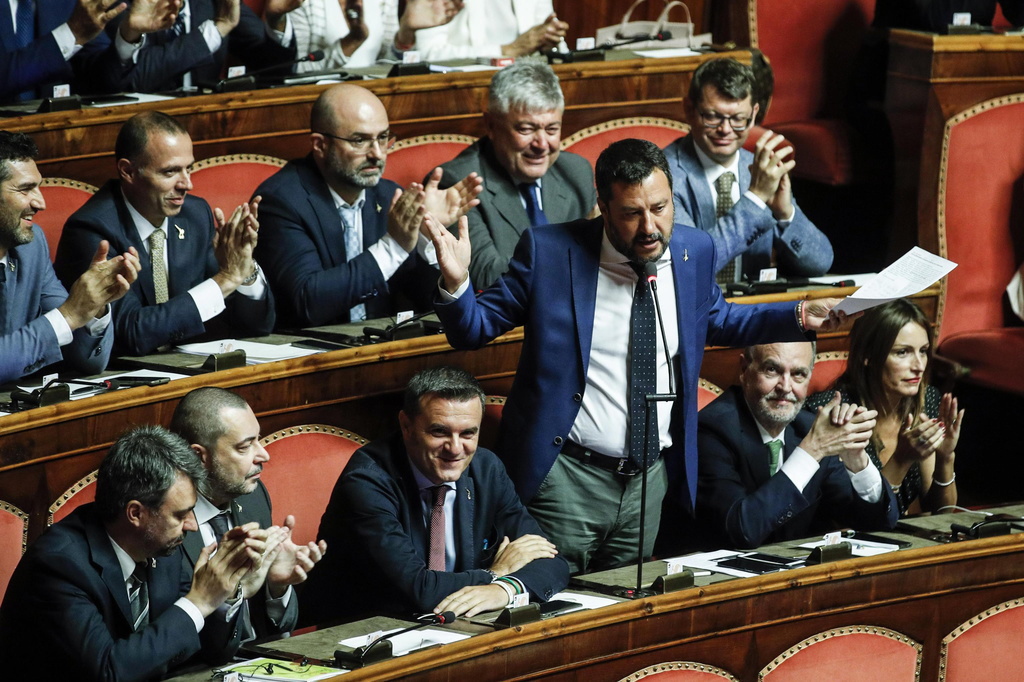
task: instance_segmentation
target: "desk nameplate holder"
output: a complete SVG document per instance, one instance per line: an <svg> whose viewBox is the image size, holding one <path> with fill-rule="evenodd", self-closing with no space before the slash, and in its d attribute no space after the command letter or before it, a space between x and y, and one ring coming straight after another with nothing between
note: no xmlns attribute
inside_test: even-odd
<svg viewBox="0 0 1024 682"><path fill-rule="evenodd" d="M852 545L848 542L841 542L833 545L823 545L813 548L806 559L806 565L816 565L824 563L848 559L852 557Z"/></svg>
<svg viewBox="0 0 1024 682"><path fill-rule="evenodd" d="M532 602L528 604L520 607L511 607L503 609L494 622L495 629L506 629L523 625L541 620L541 614L539 604Z"/></svg>
<svg viewBox="0 0 1024 682"><path fill-rule="evenodd" d="M676 573L659 576L653 581L651 588L656 594L664 594L690 588L694 586L694 575L692 571L688 569L684 569Z"/></svg>
<svg viewBox="0 0 1024 682"><path fill-rule="evenodd" d="M213 372L244 367L246 364L246 355L244 350L239 349L231 351L209 355L202 365L202 370Z"/></svg>

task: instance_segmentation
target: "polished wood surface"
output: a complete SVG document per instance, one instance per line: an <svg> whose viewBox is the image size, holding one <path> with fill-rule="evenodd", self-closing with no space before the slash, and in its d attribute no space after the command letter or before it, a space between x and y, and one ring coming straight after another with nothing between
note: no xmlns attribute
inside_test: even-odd
<svg viewBox="0 0 1024 682"><path fill-rule="evenodd" d="M258 153L289 159L304 155L308 150L309 117L313 101L327 86L310 85L236 93L208 95L151 103L43 114L5 120L4 129L31 134L40 149L38 164L43 177L67 177L99 186L114 175L113 148L121 123L140 111L159 110L176 117L190 130L196 160L231 153ZM636 59L556 65L566 102L563 137L587 126L617 118L644 115L683 120L682 95L693 71L708 55L667 59ZM437 74L365 81L360 83L378 95L388 110L392 131L401 138L431 133L485 134L481 113L485 107L491 72ZM724 53L749 63L749 52Z"/></svg>

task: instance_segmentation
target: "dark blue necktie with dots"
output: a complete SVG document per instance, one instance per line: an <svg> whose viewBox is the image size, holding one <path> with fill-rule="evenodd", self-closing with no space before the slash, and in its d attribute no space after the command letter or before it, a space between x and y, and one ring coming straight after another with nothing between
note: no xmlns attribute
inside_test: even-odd
<svg viewBox="0 0 1024 682"><path fill-rule="evenodd" d="M648 408L645 396L656 392L657 346L657 332L653 298L642 264L630 263L631 267L637 272L638 280L631 308L629 368L629 460L636 465L649 465L657 459L660 449L657 410L655 403ZM646 431L642 426L646 416L647 423ZM648 435L645 446L645 431Z"/></svg>

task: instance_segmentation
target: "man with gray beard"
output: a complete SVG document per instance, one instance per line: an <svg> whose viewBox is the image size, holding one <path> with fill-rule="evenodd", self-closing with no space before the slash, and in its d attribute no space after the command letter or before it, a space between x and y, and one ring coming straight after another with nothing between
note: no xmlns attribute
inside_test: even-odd
<svg viewBox="0 0 1024 682"><path fill-rule="evenodd" d="M877 412L841 402L839 394L816 414L802 410L814 362L815 348L809 341L749 346L741 357L740 385L732 387L698 414L699 476L696 517L706 546L750 548L769 543L813 535L840 526L865 530L894 528L899 512L892 492L864 451L873 433Z"/></svg>
<svg viewBox="0 0 1024 682"><path fill-rule="evenodd" d="M262 229L257 254L277 297L279 327L308 327L381 317L405 308L429 310L438 275L432 244L418 233L425 212L447 226L480 201L481 181L474 172L448 190L438 190L439 168L424 185L415 182L404 190L382 177L388 152L395 141L383 103L372 93L359 85L342 84L324 91L313 106L311 117L311 154L291 162L259 187Z"/></svg>

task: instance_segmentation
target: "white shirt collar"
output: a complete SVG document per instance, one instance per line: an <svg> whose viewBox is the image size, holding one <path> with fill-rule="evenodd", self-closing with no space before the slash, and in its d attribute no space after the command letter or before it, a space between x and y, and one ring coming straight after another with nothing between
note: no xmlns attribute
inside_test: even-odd
<svg viewBox="0 0 1024 682"><path fill-rule="evenodd" d="M417 467L410 457L409 459L409 463L416 481L418 489L422 492L435 486ZM442 484L456 491L456 483L448 481Z"/></svg>
<svg viewBox="0 0 1024 682"><path fill-rule="evenodd" d="M608 236L606 227L602 227L602 239L600 253L600 261L601 265L619 264L632 270L628 264L628 259L622 254L612 245ZM661 258L657 261L659 270L671 263L671 251L666 244L665 250Z"/></svg>
<svg viewBox="0 0 1024 682"><path fill-rule="evenodd" d="M726 172L732 172L736 180L739 181L739 160L740 154L738 150L727 164L720 164L709 157L696 143L694 147L703 168L706 176L709 182L714 183L717 178Z"/></svg>
<svg viewBox="0 0 1024 682"><path fill-rule="evenodd" d="M202 526L204 524L209 523L210 519L224 511L217 507L202 494L198 494L196 504L194 508L195 517L198 525Z"/></svg>
<svg viewBox="0 0 1024 682"><path fill-rule="evenodd" d="M328 183L327 187L337 210L343 207L361 212L361 210L365 202L365 189L362 190L353 204L346 202Z"/></svg>
<svg viewBox="0 0 1024 682"><path fill-rule="evenodd" d="M783 429L778 436L773 436L759 423L755 416L754 420L762 439L763 443L767 445L770 442L776 440L781 441L785 446L785 429Z"/></svg>
<svg viewBox="0 0 1024 682"><path fill-rule="evenodd" d="M168 217L164 219L160 226L153 226L132 204L124 193L122 188L122 196L124 200L142 243L147 244L150 235L158 229L162 230L166 235L168 231Z"/></svg>
<svg viewBox="0 0 1024 682"><path fill-rule="evenodd" d="M124 582L128 580L135 570L136 566L135 560L108 534L108 538L112 546L122 572Z"/></svg>

